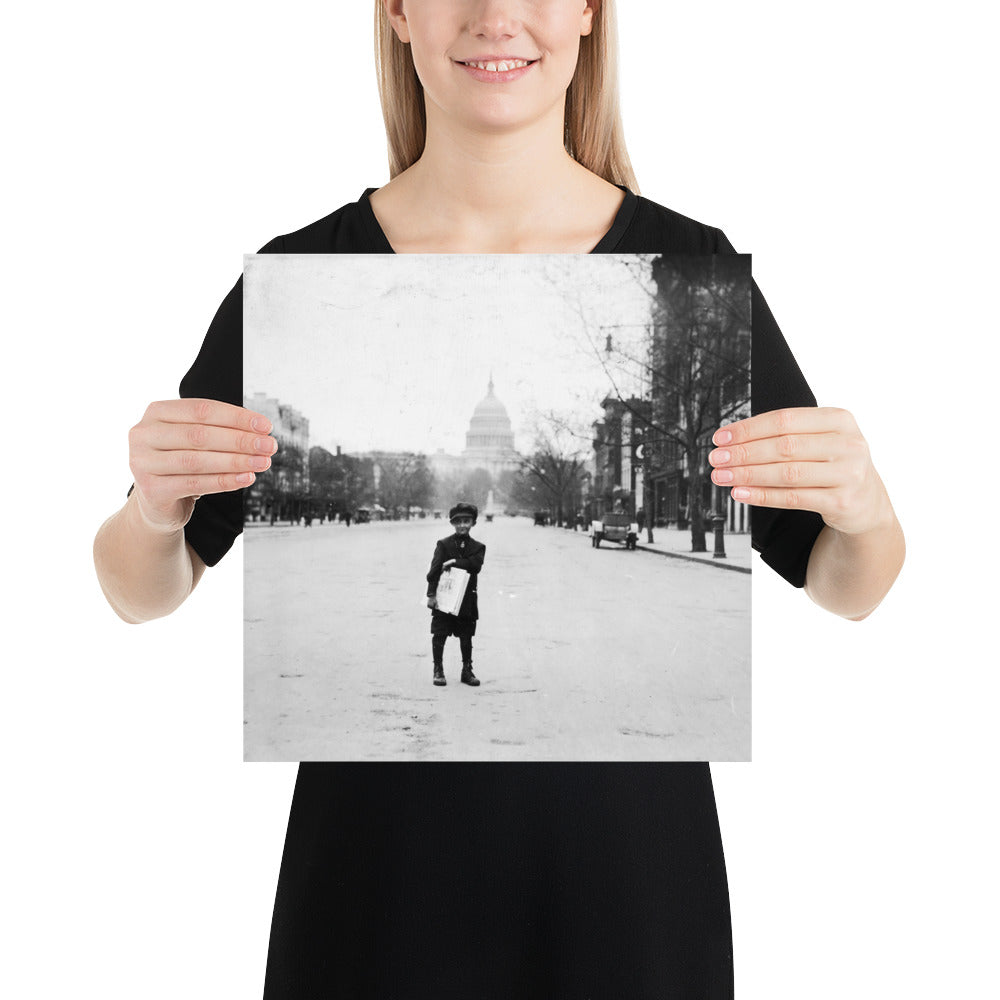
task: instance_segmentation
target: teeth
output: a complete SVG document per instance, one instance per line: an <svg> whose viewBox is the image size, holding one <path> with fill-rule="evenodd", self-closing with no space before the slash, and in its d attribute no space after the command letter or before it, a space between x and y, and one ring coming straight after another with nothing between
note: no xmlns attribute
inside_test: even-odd
<svg viewBox="0 0 1000 1000"><path fill-rule="evenodd" d="M491 62L467 62L466 65L491 72L505 72L517 68L521 68L528 65L528 61L522 60L507 60L509 61Z"/></svg>

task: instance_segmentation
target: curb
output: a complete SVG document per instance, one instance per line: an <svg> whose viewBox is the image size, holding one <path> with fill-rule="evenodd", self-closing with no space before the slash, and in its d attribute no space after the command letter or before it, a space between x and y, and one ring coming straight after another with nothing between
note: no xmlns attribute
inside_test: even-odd
<svg viewBox="0 0 1000 1000"><path fill-rule="evenodd" d="M681 559L686 561L708 565L726 570L751 574L753 567L745 567L726 562L720 559L701 558L694 555L652 548L647 545L637 544L636 549L667 557Z"/></svg>

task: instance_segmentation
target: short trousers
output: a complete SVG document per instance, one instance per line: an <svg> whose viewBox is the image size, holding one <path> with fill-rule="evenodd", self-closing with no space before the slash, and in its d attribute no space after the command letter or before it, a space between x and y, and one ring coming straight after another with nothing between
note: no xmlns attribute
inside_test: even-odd
<svg viewBox="0 0 1000 1000"><path fill-rule="evenodd" d="M432 635L441 636L471 637L476 634L477 621L474 619L464 618L434 610L432 613L430 629Z"/></svg>

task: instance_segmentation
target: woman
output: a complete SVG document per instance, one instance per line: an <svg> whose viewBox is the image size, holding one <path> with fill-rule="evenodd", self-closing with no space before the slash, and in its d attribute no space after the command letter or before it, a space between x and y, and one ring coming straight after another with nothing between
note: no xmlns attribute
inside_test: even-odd
<svg viewBox="0 0 1000 1000"><path fill-rule="evenodd" d="M300 768L276 902L265 997L327 996L489 997L576 996L732 996L732 962L725 874L708 765L311 765ZM638 198L622 139L614 80L613 10L609 0L387 0L376 5L381 82L393 180L304 230L271 241L263 252L528 252L707 253L733 250L721 233ZM903 534L853 419L844 411L818 409L764 303L754 292L754 417L717 432L713 479L756 508L753 536L767 563L833 613L862 619L880 602L900 569ZM182 399L152 404L129 438L136 487L124 508L103 526L94 545L99 577L111 604L125 620L142 621L172 612L231 545L241 526L239 490L268 465L275 448L266 419L240 408L241 297L239 284L221 305L198 359L182 384Z"/></svg>

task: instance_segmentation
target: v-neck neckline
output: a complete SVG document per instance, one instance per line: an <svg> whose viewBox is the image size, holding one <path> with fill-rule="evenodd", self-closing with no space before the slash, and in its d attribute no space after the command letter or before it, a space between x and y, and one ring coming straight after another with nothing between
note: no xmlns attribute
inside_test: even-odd
<svg viewBox="0 0 1000 1000"><path fill-rule="evenodd" d="M626 187L617 185L626 194L611 226L589 253L608 253L614 251L632 220L638 203L638 197ZM362 219L369 234L377 248L376 252L396 254L370 205L370 196L378 189L369 187L363 193L358 203Z"/></svg>

